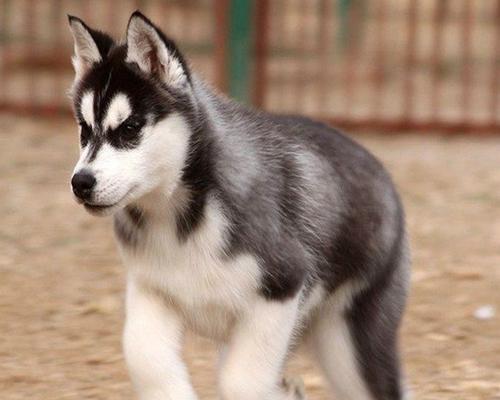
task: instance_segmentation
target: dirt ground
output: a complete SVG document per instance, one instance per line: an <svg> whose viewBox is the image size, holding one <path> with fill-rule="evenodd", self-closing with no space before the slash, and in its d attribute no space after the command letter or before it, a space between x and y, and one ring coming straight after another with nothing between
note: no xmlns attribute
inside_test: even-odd
<svg viewBox="0 0 500 400"><path fill-rule="evenodd" d="M123 317L124 272L119 262L112 235L110 220L91 217L73 202L69 189L68 178L77 154L76 128L70 120L44 121L0 115L0 294L0 399L133 399L132 391L123 362L120 340ZM426 134L399 136L369 134L357 137L386 163L401 190L407 211L414 258L412 292L402 331L402 347L407 378L415 399L500 399L500 170L498 166L500 151L500 138L460 137L441 137ZM189 337L186 354L195 384L202 399L215 399L214 347L203 339ZM300 373L303 377L311 400L327 399L323 382L308 358L302 354L292 362L291 374ZM475 310L484 305L493 305L497 314L491 319L481 320L474 317Z"/></svg>

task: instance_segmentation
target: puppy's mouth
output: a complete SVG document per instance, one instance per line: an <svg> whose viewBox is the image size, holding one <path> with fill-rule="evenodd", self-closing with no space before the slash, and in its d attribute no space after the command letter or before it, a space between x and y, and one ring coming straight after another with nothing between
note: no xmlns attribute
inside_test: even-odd
<svg viewBox="0 0 500 400"><path fill-rule="evenodd" d="M96 215L105 215L109 213L113 208L117 206L118 203L107 205L102 205L87 203L84 202L83 204L86 210L90 213Z"/></svg>
<svg viewBox="0 0 500 400"><path fill-rule="evenodd" d="M91 210L96 210L96 211L100 210L104 210L112 207L116 205L117 204L106 205L102 205L87 203L84 202L83 204L86 209Z"/></svg>
<svg viewBox="0 0 500 400"><path fill-rule="evenodd" d="M114 203L110 204L99 204L88 202L82 202L84 207L90 214L98 216L104 216L112 214L115 211L126 204L133 191L136 187L134 185L120 200Z"/></svg>

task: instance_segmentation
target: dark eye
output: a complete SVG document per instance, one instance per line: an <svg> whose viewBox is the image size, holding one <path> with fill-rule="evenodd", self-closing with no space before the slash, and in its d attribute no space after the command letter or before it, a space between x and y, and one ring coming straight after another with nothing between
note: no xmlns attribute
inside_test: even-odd
<svg viewBox="0 0 500 400"><path fill-rule="evenodd" d="M82 147L85 147L90 139L92 132L91 128L83 121L80 121L81 132L80 135L80 142Z"/></svg>
<svg viewBox="0 0 500 400"><path fill-rule="evenodd" d="M126 136L130 136L135 135L135 134L138 130L140 128L139 124L135 121L131 121L123 124L121 131L122 135Z"/></svg>
<svg viewBox="0 0 500 400"><path fill-rule="evenodd" d="M144 126L144 122L142 119L134 117L130 117L119 126L116 130L111 133L110 138L111 144L118 148L132 148L138 144L140 140L140 129Z"/></svg>

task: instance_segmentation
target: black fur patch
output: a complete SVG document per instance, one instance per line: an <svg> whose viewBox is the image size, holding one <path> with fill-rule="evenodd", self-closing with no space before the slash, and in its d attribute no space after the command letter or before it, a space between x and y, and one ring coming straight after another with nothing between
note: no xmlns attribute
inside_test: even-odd
<svg viewBox="0 0 500 400"><path fill-rule="evenodd" d="M140 142L141 138L140 133L146 122L143 117L136 115L130 117L119 126L109 132L107 136L110 144L114 147L118 149L131 149L138 146Z"/></svg>
<svg viewBox="0 0 500 400"><path fill-rule="evenodd" d="M145 223L146 219L144 214L142 210L134 206L127 206L125 210L126 210L128 216L129 216L130 220L135 227L139 229L143 227Z"/></svg>
<svg viewBox="0 0 500 400"><path fill-rule="evenodd" d="M181 179L183 183L190 191L190 197L187 205L177 216L176 220L177 230L177 234L180 240L185 241L187 238L202 222L208 193L216 187L213 168L214 150L214 145L208 133L210 127L204 119L196 121L195 117L189 118L193 132L189 142L188 157Z"/></svg>
<svg viewBox="0 0 500 400"><path fill-rule="evenodd" d="M88 144L90 147L89 153L88 157L89 161L93 161L96 157L99 151L104 143L104 138L99 135L95 135L90 141L90 138Z"/></svg>
<svg viewBox="0 0 500 400"><path fill-rule="evenodd" d="M91 128L82 118L79 122L81 129L80 139L80 143L82 148L86 146L89 142L91 138L92 133L92 129Z"/></svg>
<svg viewBox="0 0 500 400"><path fill-rule="evenodd" d="M141 210L134 206L127 206L122 214L115 216L114 221L114 231L119 241L124 245L130 247L136 247L140 239L140 235L143 233L147 220L142 210Z"/></svg>

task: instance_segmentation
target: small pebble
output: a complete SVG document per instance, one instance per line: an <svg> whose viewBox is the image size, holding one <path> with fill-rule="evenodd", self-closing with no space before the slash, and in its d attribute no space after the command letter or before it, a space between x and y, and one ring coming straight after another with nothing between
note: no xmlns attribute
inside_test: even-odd
<svg viewBox="0 0 500 400"><path fill-rule="evenodd" d="M483 305L475 310L474 313L474 317L479 320L487 320L492 319L495 315L495 310L493 306L491 305Z"/></svg>

